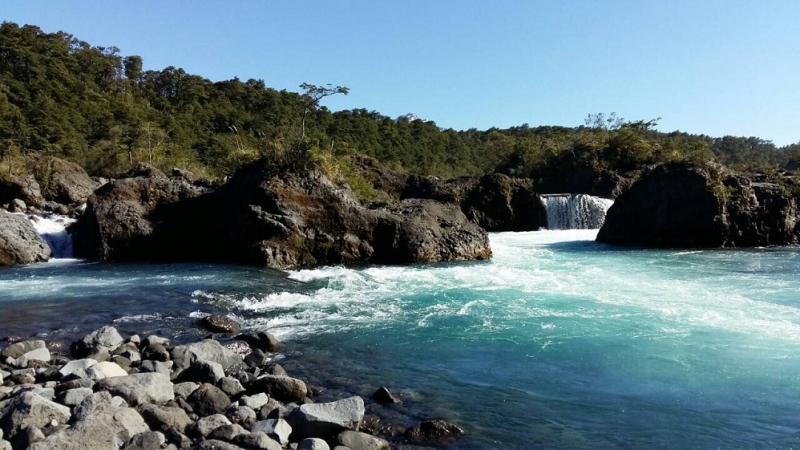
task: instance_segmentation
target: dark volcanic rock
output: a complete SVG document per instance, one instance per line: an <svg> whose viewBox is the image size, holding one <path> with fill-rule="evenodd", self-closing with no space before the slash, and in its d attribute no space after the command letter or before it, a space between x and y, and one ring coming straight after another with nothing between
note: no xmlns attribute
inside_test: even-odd
<svg viewBox="0 0 800 450"><path fill-rule="evenodd" d="M467 220L457 207L423 200L405 201L390 207L365 208L350 190L334 183L317 168L277 167L263 160L244 166L227 185L203 196L199 189L179 179L139 177L114 181L97 190L89 200L87 210L77 224L74 239L76 256L98 259L149 260L205 260L257 264L279 269L326 264L387 263L412 263L485 259L491 257L488 238L484 231Z"/></svg>
<svg viewBox="0 0 800 450"><path fill-rule="evenodd" d="M182 180L167 178L163 176L125 178L110 182L95 191L88 201L86 210L73 229L74 254L78 257L93 259L140 260L185 260L202 259L200 240L192 227L182 228L183 220L191 221L191 217L183 217L187 201L198 197L205 191Z"/></svg>
<svg viewBox="0 0 800 450"><path fill-rule="evenodd" d="M546 213L540 197L534 190L533 183L530 179L516 179L500 174L493 174L482 177L478 185L470 191L467 197L461 204L462 210L470 220L488 231L530 231L537 230L546 224Z"/></svg>
<svg viewBox="0 0 800 450"><path fill-rule="evenodd" d="M231 404L230 398L220 389L213 385L207 383L202 385L197 389L187 398L187 402L191 405L195 413L201 416L207 416L215 414L223 413Z"/></svg>
<svg viewBox="0 0 800 450"><path fill-rule="evenodd" d="M207 330L216 333L221 333L234 334L239 332L240 328L239 324L235 321L227 317L219 315L210 315L202 318L200 321L201 326Z"/></svg>
<svg viewBox="0 0 800 450"><path fill-rule="evenodd" d="M44 239L38 234L30 221L26 217L13 215L0 210L0 266L5 266L48 261L52 254L50 248Z"/></svg>
<svg viewBox="0 0 800 450"><path fill-rule="evenodd" d="M270 333L265 331L258 331L239 335L235 339L244 341L254 350L259 350L263 352L276 352L278 345L278 341L276 337Z"/></svg>
<svg viewBox="0 0 800 450"><path fill-rule="evenodd" d="M798 240L798 213L795 199L787 195L777 184L753 182L749 177L730 172L720 166L709 164L703 166L684 163L674 163L660 166L645 174L617 199L607 214L605 222L596 239L600 242L661 247L735 247L795 244Z"/></svg>

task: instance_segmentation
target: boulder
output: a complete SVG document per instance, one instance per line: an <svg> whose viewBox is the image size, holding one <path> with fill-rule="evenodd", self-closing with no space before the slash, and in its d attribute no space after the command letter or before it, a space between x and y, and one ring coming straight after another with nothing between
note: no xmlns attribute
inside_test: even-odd
<svg viewBox="0 0 800 450"><path fill-rule="evenodd" d="M79 358L84 358L91 355L97 354L103 351L110 352L117 348L124 341L116 329L112 326L104 326L79 340L72 343L70 349L73 355Z"/></svg>
<svg viewBox="0 0 800 450"><path fill-rule="evenodd" d="M202 240L189 228L179 230L176 226L184 226L169 219L184 216L183 202L199 197L205 191L180 179L170 179L155 171L136 172L134 177L114 180L97 189L88 199L86 210L74 226L73 242L75 257L92 259L139 260L185 260L198 259L201 250L190 251L191 247L203 247L196 244Z"/></svg>
<svg viewBox="0 0 800 450"><path fill-rule="evenodd" d="M246 406L256 411L262 408L269 401L269 397L265 393L261 392L250 396L242 396L238 401L240 405Z"/></svg>
<svg viewBox="0 0 800 450"><path fill-rule="evenodd" d="M139 371L142 373L159 373L168 377L172 376L171 375L170 367L167 363L159 361L151 360L143 361L139 367Z"/></svg>
<svg viewBox="0 0 800 450"><path fill-rule="evenodd" d="M28 367L29 362L35 361L44 362L48 362L52 359L49 350L46 348L37 348L26 353L15 360L14 363L17 367L24 368Z"/></svg>
<svg viewBox="0 0 800 450"><path fill-rule="evenodd" d="M44 340L31 340L29 341L25 341L13 343L1 351L0 354L4 357L18 358L27 353L34 350L47 348Z"/></svg>
<svg viewBox="0 0 800 450"><path fill-rule="evenodd" d="M247 406L237 406L233 404L226 410L225 415L232 423L239 424L248 429L257 419L255 410Z"/></svg>
<svg viewBox="0 0 800 450"><path fill-rule="evenodd" d="M248 389L248 393L252 395L260 393L264 393L277 400L283 402L287 402L300 401L308 395L308 390L304 381L286 376L265 375L252 382Z"/></svg>
<svg viewBox="0 0 800 450"><path fill-rule="evenodd" d="M202 318L200 321L200 325L207 330L216 333L236 334L240 331L240 327L237 322L225 316L217 315L210 315Z"/></svg>
<svg viewBox="0 0 800 450"><path fill-rule="evenodd" d="M70 361L59 369L60 374L65 377L69 375L73 375L82 378L88 378L88 374L87 372L89 368L97 364L96 360L86 358L88 359L84 359L74 360Z"/></svg>
<svg viewBox="0 0 800 450"><path fill-rule="evenodd" d="M47 200L69 205L85 203L94 190L98 187L98 183L91 179L80 165L52 157L42 157L36 163L34 169L34 175L40 186L43 197Z"/></svg>
<svg viewBox="0 0 800 450"><path fill-rule="evenodd" d="M176 381L183 382L191 381L191 382L216 384L221 379L225 376L224 369L219 363L207 361L200 359L191 362L190 366L184 370L176 377Z"/></svg>
<svg viewBox="0 0 800 450"><path fill-rule="evenodd" d="M11 214L0 210L0 266L7 266L48 261L52 255L52 251L45 240L40 236L30 221L23 216Z"/></svg>
<svg viewBox="0 0 800 450"><path fill-rule="evenodd" d="M174 399L173 387L168 377L158 373L138 373L122 377L106 378L98 381L96 385L96 390L104 390L108 391L114 395L118 395L125 399L132 406L147 403L162 404Z"/></svg>
<svg viewBox="0 0 800 450"><path fill-rule="evenodd" d="M407 200L397 205L366 208L349 188L338 185L317 168L302 165L278 166L267 160L259 160L240 169L226 185L212 192L204 192L180 179L148 178L139 177L113 181L99 189L90 197L86 211L75 226L74 243L76 256L94 259L147 260L203 260L257 264L279 269L326 264L387 263L397 264L484 259L491 257L487 235L482 229L468 221L458 207L425 200Z"/></svg>
<svg viewBox="0 0 800 450"><path fill-rule="evenodd" d="M45 399L31 392L25 392L3 403L0 407L0 426L7 437L12 438L25 427L30 426L41 428L50 426L53 421L59 424L64 424L70 419L70 408Z"/></svg>
<svg viewBox="0 0 800 450"><path fill-rule="evenodd" d="M182 433L185 433L188 427L193 423L184 410L178 407L162 406L158 406L150 404L143 404L137 408L142 417L152 430L164 431L169 428L173 428Z"/></svg>
<svg viewBox="0 0 800 450"><path fill-rule="evenodd" d="M12 202L16 199L20 199L26 204L38 207L44 204L45 200L42 196L41 187L33 175L4 175L0 177L0 204L7 204Z"/></svg>
<svg viewBox="0 0 800 450"><path fill-rule="evenodd" d="M740 247L794 244L798 242L800 216L795 199L785 193L778 184L755 182L748 176L731 172L721 166L712 163L698 164L681 162L661 165L643 174L626 192L619 196L607 213L605 222L597 236L597 242L654 247L698 248L707 247Z"/></svg>
<svg viewBox="0 0 800 450"><path fill-rule="evenodd" d="M324 439L330 439L337 436L341 432L349 429L357 431L363 419L365 411L364 403L362 398L355 396L345 399L328 403L313 403L301 405L290 413L287 419L293 430L293 438L301 439L309 437L316 437Z"/></svg>
<svg viewBox="0 0 800 450"><path fill-rule="evenodd" d="M173 389L175 396L181 397L185 399L189 397L200 385L196 383L192 382L182 382L180 383L176 383L173 385Z"/></svg>
<svg viewBox="0 0 800 450"><path fill-rule="evenodd" d="M195 424L192 430L194 434L204 437L208 436L212 431L221 426L227 425L231 425L230 421L223 415L219 414L213 414L198 420Z"/></svg>
<svg viewBox="0 0 800 450"><path fill-rule="evenodd" d="M406 430L405 435L406 440L414 444L427 445L442 445L450 443L464 434L463 430L455 425L443 420L436 419L422 422Z"/></svg>
<svg viewBox="0 0 800 450"><path fill-rule="evenodd" d="M252 450L281 450L282 446L277 442L262 432L254 431L254 432L238 435L233 439L233 443L245 449Z"/></svg>
<svg viewBox="0 0 800 450"><path fill-rule="evenodd" d="M58 401L62 404L70 407L79 405L86 397L92 395L93 391L91 388L74 388L62 392L57 396Z"/></svg>
<svg viewBox="0 0 800 450"><path fill-rule="evenodd" d="M278 341L276 337L270 333L265 331L259 331L257 332L253 332L236 336L236 339L244 341L249 345L251 349L271 353L277 351Z"/></svg>
<svg viewBox="0 0 800 450"><path fill-rule="evenodd" d="M216 341L211 339L207 339L202 341L174 347L171 352L171 356L176 365L176 369L184 369L189 367L193 360L201 360L220 364L225 371L236 365L243 364L243 359Z"/></svg>
<svg viewBox="0 0 800 450"><path fill-rule="evenodd" d="M202 385L197 389L187 398L187 402L191 405L195 413L201 416L205 416L223 413L231 404L230 398L221 390L215 386L207 383Z"/></svg>
<svg viewBox="0 0 800 450"><path fill-rule="evenodd" d="M249 433L243 427L237 424L230 424L221 426L212 431L207 437L207 439L213 439L220 440L226 442L231 442L235 437L239 435Z"/></svg>
<svg viewBox="0 0 800 450"><path fill-rule="evenodd" d="M297 450L330 450L329 446L324 440L317 438L307 438L298 443Z"/></svg>
<svg viewBox="0 0 800 450"><path fill-rule="evenodd" d="M338 443L352 450L389 450L389 444L386 440L373 436L369 434L355 431L348 430L339 434L337 438Z"/></svg>
<svg viewBox="0 0 800 450"><path fill-rule="evenodd" d="M44 440L29 448L33 449L46 450L52 449L67 450L109 450L118 448L118 443L123 443L131 440L133 436L150 431L140 415L132 408L121 407L89 415L74 423L71 427L62 429L50 435Z"/></svg>
<svg viewBox="0 0 800 450"><path fill-rule="evenodd" d="M112 362L101 362L90 367L87 371L89 378L93 380L98 380L113 377L123 377L129 374L121 367L117 364Z"/></svg>
<svg viewBox="0 0 800 450"><path fill-rule="evenodd" d="M266 419L268 420L259 421L253 424L250 431L257 432L255 431L262 432L279 443L284 446L289 443L289 438L292 432L292 428L286 420L282 419Z"/></svg>
<svg viewBox="0 0 800 450"><path fill-rule="evenodd" d="M156 450L162 448L166 441L164 434L160 432L150 431L146 431L135 435L127 442L123 448L123 450Z"/></svg>
<svg viewBox="0 0 800 450"><path fill-rule="evenodd" d="M241 382L234 378L230 377L223 377L218 381L217 385L224 393L230 397L234 398L245 391L245 389L242 385Z"/></svg>
<svg viewBox="0 0 800 450"><path fill-rule="evenodd" d="M28 425L24 428L15 436L14 443L14 447L21 449L26 449L36 443L44 440L46 435L37 427Z"/></svg>

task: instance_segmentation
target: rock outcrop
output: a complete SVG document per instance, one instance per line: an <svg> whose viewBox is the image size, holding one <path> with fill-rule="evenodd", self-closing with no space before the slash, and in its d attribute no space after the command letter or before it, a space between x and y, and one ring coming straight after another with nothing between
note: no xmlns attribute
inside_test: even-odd
<svg viewBox="0 0 800 450"><path fill-rule="evenodd" d="M446 180L441 180L435 177L423 176L410 176L400 198L432 199L439 202L457 205L471 222L489 231L528 231L537 230L546 225L546 215L539 195L534 189L532 179L514 178L501 174L493 174L480 177L464 177Z"/></svg>
<svg viewBox="0 0 800 450"><path fill-rule="evenodd" d="M796 200L777 183L753 181L753 177L734 173L714 164L699 165L684 163L671 163L654 168L645 174L617 199L606 215L606 220L597 237L598 242L658 247L740 247L796 244L800 233L798 222L799 218Z"/></svg>
<svg viewBox="0 0 800 450"><path fill-rule="evenodd" d="M278 167L261 160L244 167L224 186L213 192L205 192L182 179L157 176L128 178L114 181L97 190L89 200L86 212L77 224L74 238L76 255L93 259L141 260L196 260L247 263L282 269L317 265L371 263L391 264L488 259L491 255L487 234L482 229L469 222L457 207L431 201L411 200L390 206L365 207L349 189L335 184L318 168Z"/></svg>
<svg viewBox="0 0 800 450"><path fill-rule="evenodd" d="M96 182L90 178L83 168L77 164L56 158L44 157L36 161L34 175L41 188L42 196L47 200L66 205L83 204L98 186Z"/></svg>
<svg viewBox="0 0 800 450"><path fill-rule="evenodd" d="M51 250L47 243L38 233L30 221L25 216L13 215L0 210L0 266L6 266L48 261L52 254Z"/></svg>

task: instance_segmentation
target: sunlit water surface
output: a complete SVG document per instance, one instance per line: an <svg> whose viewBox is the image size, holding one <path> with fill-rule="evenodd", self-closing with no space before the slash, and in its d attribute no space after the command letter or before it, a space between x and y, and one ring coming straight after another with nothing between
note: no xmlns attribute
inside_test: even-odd
<svg viewBox="0 0 800 450"><path fill-rule="evenodd" d="M492 234L491 241L495 256L490 262L390 267L331 267L285 273L240 266L191 264L155 265L92 263L66 260L0 271L0 335L39 335L62 341L112 322L125 334L154 332L185 341L206 335L194 327L197 317L207 313L228 313L253 329L268 328L283 340L284 363L290 372L328 389L323 400L357 393L365 397L384 384L404 398L403 406L369 409L386 420L405 425L427 417L442 417L464 426L471 434L455 448L787 448L800 446L800 253L794 248L694 251L619 249L592 242L596 229Z"/></svg>

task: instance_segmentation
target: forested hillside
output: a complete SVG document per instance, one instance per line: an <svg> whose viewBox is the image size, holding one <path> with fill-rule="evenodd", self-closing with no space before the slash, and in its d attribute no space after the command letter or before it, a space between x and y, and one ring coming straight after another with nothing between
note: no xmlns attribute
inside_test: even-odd
<svg viewBox="0 0 800 450"><path fill-rule="evenodd" d="M28 154L47 154L78 162L91 174L111 176L144 161L163 168L184 167L209 177L224 176L257 156L280 157L290 154L342 155L356 152L369 155L395 170L448 177L501 171L512 175L529 176L544 183L562 183L574 173L596 178L636 170L647 164L679 158L713 158L732 166L776 166L800 159L800 144L777 149L771 142L753 137L713 137L675 132L666 134L654 130L657 120L626 121L611 115L596 114L588 116L585 127L531 127L526 124L508 129L466 130L441 129L432 121L421 120L412 115L391 118L366 109L332 112L319 105L319 94L344 94L347 88L304 85L300 92L277 91L258 79L213 81L175 67L144 71L141 56L125 56L115 47L92 46L65 32L47 33L34 26L5 23L0 26L0 157L8 170L13 170L12 161Z"/></svg>

